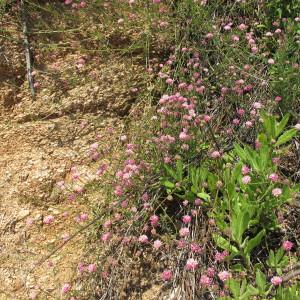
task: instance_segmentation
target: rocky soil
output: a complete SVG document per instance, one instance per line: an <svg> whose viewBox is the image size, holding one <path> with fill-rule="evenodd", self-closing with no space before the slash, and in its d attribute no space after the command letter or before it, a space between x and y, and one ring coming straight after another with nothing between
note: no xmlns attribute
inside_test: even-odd
<svg viewBox="0 0 300 300"><path fill-rule="evenodd" d="M40 84L37 91L37 97L34 101L30 96L20 54L16 49L1 56L0 110L1 114L0 127L0 266L0 299L59 299L62 284L73 281L77 275L76 267L85 247L84 243L78 241L81 237L74 238L62 249L41 263L38 263L62 243L64 234L72 234L78 226L73 219L81 212L89 213L92 203L71 203L57 192L57 181L68 179L71 166L82 164L91 169L98 163L92 163L88 155L89 146L97 140L111 153L124 125L124 117L129 113L132 106L136 101L137 91L142 81L140 77L142 66L129 59L116 60L111 58L99 59L84 58L86 63L79 68L75 62L81 55L71 54L55 58L55 62L44 63L42 70L37 73L36 79ZM69 83L58 88L59 82L55 76L59 68L59 74L65 74L64 82ZM45 215L53 215L56 221L50 225L42 224ZM70 83L70 78L80 78L74 84ZM96 195L94 201L101 201L101 196ZM18 82L12 83L12 78L18 78ZM76 288L80 290L80 283Z"/></svg>

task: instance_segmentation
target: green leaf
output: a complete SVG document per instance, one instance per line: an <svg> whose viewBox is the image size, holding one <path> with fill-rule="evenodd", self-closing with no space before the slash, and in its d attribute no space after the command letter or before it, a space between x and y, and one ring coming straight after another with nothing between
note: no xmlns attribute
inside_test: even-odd
<svg viewBox="0 0 300 300"><path fill-rule="evenodd" d="M175 184L167 180L166 180L162 182L163 185L168 188L173 189L175 186Z"/></svg>
<svg viewBox="0 0 300 300"><path fill-rule="evenodd" d="M176 163L177 179L178 177L179 181L182 181L183 175L183 164L182 160L178 160Z"/></svg>
<svg viewBox="0 0 300 300"><path fill-rule="evenodd" d="M178 181L178 178L176 173L172 168L167 165L164 165L164 167L166 170L169 176L171 176L173 178Z"/></svg>
<svg viewBox="0 0 300 300"><path fill-rule="evenodd" d="M277 147L283 144L284 144L292 139L297 133L297 129L293 128L289 130L288 130L280 136L275 144L275 147Z"/></svg>
<svg viewBox="0 0 300 300"><path fill-rule="evenodd" d="M239 250L229 242L229 241L217 234L213 234L213 239L217 246L223 249L228 251L229 252L234 254L235 255L239 254Z"/></svg>
<svg viewBox="0 0 300 300"><path fill-rule="evenodd" d="M240 295L240 285L239 281L233 279L229 279L227 283L231 293L233 294L234 298L235 299L239 299Z"/></svg>
<svg viewBox="0 0 300 300"><path fill-rule="evenodd" d="M236 153L243 161L247 161L247 155L242 147L236 143L234 143L234 148Z"/></svg>
<svg viewBox="0 0 300 300"><path fill-rule="evenodd" d="M261 240L265 235L266 234L266 230L264 229L260 231L255 237L248 241L244 251L246 255L247 254L250 255L251 251L260 244Z"/></svg>
<svg viewBox="0 0 300 300"><path fill-rule="evenodd" d="M260 291L261 292L265 292L267 283L265 274L261 271L262 270L257 269L256 274L256 284Z"/></svg>
<svg viewBox="0 0 300 300"><path fill-rule="evenodd" d="M276 130L276 137L278 137L280 135L287 124L290 116L289 114L286 114L278 124L277 123Z"/></svg>
<svg viewBox="0 0 300 300"><path fill-rule="evenodd" d="M210 195L204 192L199 192L201 193L197 193L197 196L202 199L206 200L210 200Z"/></svg>
<svg viewBox="0 0 300 300"><path fill-rule="evenodd" d="M242 211L239 209L233 212L231 223L232 236L235 241L240 245L242 244L242 237L245 231L248 227L250 219L250 215L246 210Z"/></svg>

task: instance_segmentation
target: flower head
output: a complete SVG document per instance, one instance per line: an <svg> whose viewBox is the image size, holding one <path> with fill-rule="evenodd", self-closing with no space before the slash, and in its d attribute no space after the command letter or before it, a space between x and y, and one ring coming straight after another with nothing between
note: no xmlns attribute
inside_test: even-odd
<svg viewBox="0 0 300 300"><path fill-rule="evenodd" d="M275 286L279 286L282 282L282 278L278 276L275 276L271 278L271 283Z"/></svg>
<svg viewBox="0 0 300 300"><path fill-rule="evenodd" d="M200 284L202 287L206 287L206 288L211 286L212 284L212 280L213 282L212 278L211 278L206 275L202 275L200 278Z"/></svg>
<svg viewBox="0 0 300 300"><path fill-rule="evenodd" d="M185 227L183 228L181 228L179 232L179 234L181 237L185 237L189 235L189 229Z"/></svg>
<svg viewBox="0 0 300 300"><path fill-rule="evenodd" d="M272 191L272 195L275 197L279 197L282 193L282 190L279 188L274 188Z"/></svg>
<svg viewBox="0 0 300 300"><path fill-rule="evenodd" d="M71 285L69 283L65 283L62 287L61 292L64 294L68 293L71 289Z"/></svg>
<svg viewBox="0 0 300 300"><path fill-rule="evenodd" d="M284 241L282 245L283 249L287 251L290 251L292 249L293 245L293 243L287 240L288 241Z"/></svg>
<svg viewBox="0 0 300 300"><path fill-rule="evenodd" d="M145 235L141 235L138 240L140 243L145 243L143 244L148 243L148 237Z"/></svg>
<svg viewBox="0 0 300 300"><path fill-rule="evenodd" d="M187 266L185 266L187 270L195 270L198 266L199 263L195 260L195 259L191 258L187 260L186 265Z"/></svg>
<svg viewBox="0 0 300 300"><path fill-rule="evenodd" d="M51 215L47 215L49 216L45 216L43 220L43 223L48 225L54 222L54 217Z"/></svg>
<svg viewBox="0 0 300 300"><path fill-rule="evenodd" d="M162 274L161 275L162 279L165 281L170 281L172 279L173 275L171 270L164 270Z"/></svg>
<svg viewBox="0 0 300 300"><path fill-rule="evenodd" d="M231 274L227 271L222 271L218 273L218 276L220 280L224 282L229 279L231 278Z"/></svg>

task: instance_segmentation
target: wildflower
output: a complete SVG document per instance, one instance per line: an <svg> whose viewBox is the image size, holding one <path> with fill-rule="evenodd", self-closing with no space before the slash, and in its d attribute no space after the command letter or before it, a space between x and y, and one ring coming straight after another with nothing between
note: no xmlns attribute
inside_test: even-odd
<svg viewBox="0 0 300 300"><path fill-rule="evenodd" d="M164 270L162 274L161 275L162 279L165 281L170 281L172 279L173 275L171 270Z"/></svg>
<svg viewBox="0 0 300 300"><path fill-rule="evenodd" d="M275 60L273 59L268 59L268 63L272 65L273 64L275 63Z"/></svg>
<svg viewBox="0 0 300 300"><path fill-rule="evenodd" d="M242 173L243 175L247 175L250 171L251 170L248 166L244 165L242 167Z"/></svg>
<svg viewBox="0 0 300 300"><path fill-rule="evenodd" d="M218 276L220 280L224 282L231 278L231 274L227 271L222 271L218 273Z"/></svg>
<svg viewBox="0 0 300 300"><path fill-rule="evenodd" d="M207 124L211 119L212 118L208 115L204 115L204 120Z"/></svg>
<svg viewBox="0 0 300 300"><path fill-rule="evenodd" d="M202 275L200 278L200 285L203 287L207 288L211 286L212 284L212 278L211 278L206 275Z"/></svg>
<svg viewBox="0 0 300 300"><path fill-rule="evenodd" d="M152 215L150 218L150 220L151 226L155 227L158 226L159 217L156 215Z"/></svg>
<svg viewBox="0 0 300 300"><path fill-rule="evenodd" d="M177 241L177 248L180 249L184 249L186 246L186 241L183 239L179 239L181 240Z"/></svg>
<svg viewBox="0 0 300 300"><path fill-rule="evenodd" d="M139 242L144 244L147 243L148 243L148 237L145 235L141 235L138 240Z"/></svg>
<svg viewBox="0 0 300 300"><path fill-rule="evenodd" d="M282 190L279 188L274 188L272 191L272 195L275 197L279 197L282 193Z"/></svg>
<svg viewBox="0 0 300 300"><path fill-rule="evenodd" d="M282 99L282 97L280 96L276 96L275 99L276 102L280 102Z"/></svg>
<svg viewBox="0 0 300 300"><path fill-rule="evenodd" d="M63 294L67 294L71 289L71 285L69 283L65 283L62 287L61 291Z"/></svg>
<svg viewBox="0 0 300 300"><path fill-rule="evenodd" d="M245 125L247 128L251 128L253 125L254 124L250 121L247 121L245 124Z"/></svg>
<svg viewBox="0 0 300 300"><path fill-rule="evenodd" d="M201 248L199 244L195 243L192 243L191 242L190 247L191 252L196 253L201 253L203 249Z"/></svg>
<svg viewBox="0 0 300 300"><path fill-rule="evenodd" d="M238 26L239 30L243 30L242 31L246 29L248 27L246 25L242 23L243 24L241 24Z"/></svg>
<svg viewBox="0 0 300 300"><path fill-rule="evenodd" d="M254 102L252 106L253 106L253 108L257 109L261 109L262 108L262 104L259 102Z"/></svg>
<svg viewBox="0 0 300 300"><path fill-rule="evenodd" d="M182 221L185 225L186 224L190 223L192 219L191 216L187 215L186 215L182 217Z"/></svg>
<svg viewBox="0 0 300 300"><path fill-rule="evenodd" d="M221 155L219 151L213 151L210 156L213 158L219 158Z"/></svg>
<svg viewBox="0 0 300 300"><path fill-rule="evenodd" d="M292 249L293 245L293 243L287 240L288 241L284 241L282 245L283 249L287 251L290 251Z"/></svg>
<svg viewBox="0 0 300 300"><path fill-rule="evenodd" d="M282 278L278 276L275 276L271 278L271 283L275 286L279 286L282 282Z"/></svg>
<svg viewBox="0 0 300 300"><path fill-rule="evenodd" d="M102 234L101 239L103 242L107 242L110 238L111 237L111 233L109 232Z"/></svg>
<svg viewBox="0 0 300 300"><path fill-rule="evenodd" d="M213 33L207 33L206 36L206 38L210 40L211 39L214 37Z"/></svg>
<svg viewBox="0 0 300 300"><path fill-rule="evenodd" d="M268 179L273 182L277 182L279 178L278 174L274 173L273 173L269 175Z"/></svg>
<svg viewBox="0 0 300 300"><path fill-rule="evenodd" d="M298 123L294 126L295 128L296 129L299 131L300 131L300 123Z"/></svg>
<svg viewBox="0 0 300 300"><path fill-rule="evenodd" d="M249 184L251 181L251 177L247 175L245 176L243 176L242 179L242 183L245 184Z"/></svg>
<svg viewBox="0 0 300 300"><path fill-rule="evenodd" d="M181 237L185 237L189 235L189 229L185 227L183 228L181 228L179 232L179 234Z"/></svg>
<svg viewBox="0 0 300 300"><path fill-rule="evenodd" d="M153 247L157 250L162 246L162 242L159 240L155 240L153 244Z"/></svg>
<svg viewBox="0 0 300 300"><path fill-rule="evenodd" d="M45 216L43 220L43 223L48 225L54 222L54 217L51 215L47 215L49 216Z"/></svg>
<svg viewBox="0 0 300 300"><path fill-rule="evenodd" d="M215 260L216 262L220 262L224 260L229 254L227 251L219 252L217 251L215 255Z"/></svg>
<svg viewBox="0 0 300 300"><path fill-rule="evenodd" d="M243 116L245 114L245 110L241 108L240 107L237 111L237 114L241 116Z"/></svg>
<svg viewBox="0 0 300 300"><path fill-rule="evenodd" d="M84 272L85 271L85 267L84 263L81 262L79 263L77 268L80 274Z"/></svg>
<svg viewBox="0 0 300 300"><path fill-rule="evenodd" d="M191 270L193 271L197 268L199 263L195 260L195 259L191 258L187 260L186 265L187 266L185 266L187 270Z"/></svg>
<svg viewBox="0 0 300 300"><path fill-rule="evenodd" d="M96 272L97 268L96 264L92 263L94 264L89 264L87 267L88 272L92 273Z"/></svg>
<svg viewBox="0 0 300 300"><path fill-rule="evenodd" d="M240 40L239 36L235 35L232 36L232 41L234 42L238 42Z"/></svg>
<svg viewBox="0 0 300 300"><path fill-rule="evenodd" d="M208 268L207 271L207 276L211 277L212 279L214 277L215 273L215 269L213 268Z"/></svg>
<svg viewBox="0 0 300 300"><path fill-rule="evenodd" d="M203 202L201 199L197 198L195 200L195 204L196 206L200 206Z"/></svg>
<svg viewBox="0 0 300 300"><path fill-rule="evenodd" d="M81 216L79 218L81 219L79 220L83 222L88 220L88 214L87 213L83 213L79 215Z"/></svg>

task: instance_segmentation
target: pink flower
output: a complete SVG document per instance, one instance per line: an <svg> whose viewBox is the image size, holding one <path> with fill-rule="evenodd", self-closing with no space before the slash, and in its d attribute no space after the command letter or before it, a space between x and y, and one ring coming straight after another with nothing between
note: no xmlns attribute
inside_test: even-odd
<svg viewBox="0 0 300 300"><path fill-rule="evenodd" d="M87 267L88 272L92 273L96 272L97 268L96 264L89 264Z"/></svg>
<svg viewBox="0 0 300 300"><path fill-rule="evenodd" d="M296 130L300 131L300 123L298 123L294 126Z"/></svg>
<svg viewBox="0 0 300 300"><path fill-rule="evenodd" d="M188 270L192 270L193 271L197 268L199 263L195 260L192 258L191 258L187 260L185 268Z"/></svg>
<svg viewBox="0 0 300 300"><path fill-rule="evenodd" d="M101 239L103 242L107 242L110 238L111 237L111 233L109 232L102 234Z"/></svg>
<svg viewBox="0 0 300 300"><path fill-rule="evenodd" d="M206 36L206 38L210 40L211 39L214 37L213 33L207 33Z"/></svg>
<svg viewBox="0 0 300 300"><path fill-rule="evenodd" d="M165 281L170 281L172 279L173 275L171 270L164 270L162 274L161 275L162 279Z"/></svg>
<svg viewBox="0 0 300 300"><path fill-rule="evenodd" d="M274 188L272 191L272 195L275 197L279 197L282 193L282 190L279 188Z"/></svg>
<svg viewBox="0 0 300 300"><path fill-rule="evenodd" d="M292 249L293 245L293 243L287 240L288 241L284 241L282 245L283 249L287 251L290 251Z"/></svg>
<svg viewBox="0 0 300 300"><path fill-rule="evenodd" d="M207 276L211 277L212 279L214 277L215 273L215 269L213 268L208 268L207 271Z"/></svg>
<svg viewBox="0 0 300 300"><path fill-rule="evenodd" d="M147 243L148 243L148 237L145 235L141 235L138 240L139 242L144 244Z"/></svg>
<svg viewBox="0 0 300 300"><path fill-rule="evenodd" d="M195 243L192 243L191 242L190 247L191 252L196 253L201 253L203 249L201 248L199 244Z"/></svg>
<svg viewBox="0 0 300 300"><path fill-rule="evenodd" d="M280 102L282 99L282 97L278 96L276 96L275 99L276 102Z"/></svg>
<svg viewBox="0 0 300 300"><path fill-rule="evenodd" d="M157 215L152 215L150 218L150 220L151 226L155 227L158 226L159 218Z"/></svg>
<svg viewBox="0 0 300 300"><path fill-rule="evenodd" d="M273 59L268 59L268 63L272 65L273 64L275 63L275 60Z"/></svg>
<svg viewBox="0 0 300 300"><path fill-rule="evenodd" d="M65 283L62 287L61 292L64 294L68 293L71 289L71 285L69 283Z"/></svg>
<svg viewBox="0 0 300 300"><path fill-rule="evenodd" d="M219 158L221 155L219 151L214 151L209 155L213 158Z"/></svg>
<svg viewBox="0 0 300 300"><path fill-rule="evenodd" d="M241 24L238 26L239 30L244 30L248 27L246 25L242 23L243 24Z"/></svg>
<svg viewBox="0 0 300 300"><path fill-rule="evenodd" d="M204 115L204 120L206 123L210 121L211 119L212 118L208 115Z"/></svg>
<svg viewBox="0 0 300 300"><path fill-rule="evenodd" d="M228 251L219 252L217 251L215 255L215 260L216 262L220 262L222 261L229 255Z"/></svg>
<svg viewBox="0 0 300 300"><path fill-rule="evenodd" d="M241 108L240 107L237 111L238 115L243 116L245 114L245 110Z"/></svg>
<svg viewBox="0 0 300 300"><path fill-rule="evenodd" d="M182 222L185 224L187 224L191 222L192 218L191 216L187 215L186 215L182 217Z"/></svg>
<svg viewBox="0 0 300 300"><path fill-rule="evenodd" d="M79 220L83 222L88 220L88 214L87 213L83 213L79 215L81 216L79 218L81 219Z"/></svg>
<svg viewBox="0 0 300 300"><path fill-rule="evenodd" d="M207 288L211 286L212 284L212 280L213 282L212 278L211 278L206 275L202 275L200 278L200 285L203 287Z"/></svg>
<svg viewBox="0 0 300 300"><path fill-rule="evenodd" d="M224 282L229 279L231 278L231 274L227 271L222 271L218 273L218 276L220 280Z"/></svg>
<svg viewBox="0 0 300 300"><path fill-rule="evenodd" d="M195 200L195 204L196 206L200 206L203 202L201 199L197 198Z"/></svg>
<svg viewBox="0 0 300 300"><path fill-rule="evenodd" d="M48 225L54 222L54 217L51 215L47 215L49 216L45 216L43 220L43 223Z"/></svg>
<svg viewBox="0 0 300 300"><path fill-rule="evenodd" d="M262 108L262 104L259 102L254 102L252 106L253 106L253 108L257 109L261 109Z"/></svg>
<svg viewBox="0 0 300 300"><path fill-rule="evenodd" d="M153 244L153 247L157 250L162 246L162 242L159 240L155 240Z"/></svg>
<svg viewBox="0 0 300 300"><path fill-rule="evenodd" d="M177 248L180 249L184 249L185 248L187 243L186 242L184 239L179 239L181 240L177 241Z"/></svg>
<svg viewBox="0 0 300 300"><path fill-rule="evenodd" d="M273 173L269 175L268 179L273 182L277 182L279 178L278 174L274 173Z"/></svg>
<svg viewBox="0 0 300 300"><path fill-rule="evenodd" d="M242 167L242 173L243 175L247 175L250 171L250 168L248 166L244 165Z"/></svg>
<svg viewBox="0 0 300 300"><path fill-rule="evenodd" d="M179 234L181 237L185 237L189 235L189 229L185 227L183 228L181 228L179 232Z"/></svg>
<svg viewBox="0 0 300 300"><path fill-rule="evenodd" d="M71 4L72 2L72 0L66 0L63 2L67 5Z"/></svg>
<svg viewBox="0 0 300 300"><path fill-rule="evenodd" d="M278 276L275 276L271 278L271 283L275 286L279 286L282 282L282 278Z"/></svg>
<svg viewBox="0 0 300 300"><path fill-rule="evenodd" d="M251 181L251 177L247 175L245 176L243 176L242 179L242 183L245 184L249 184Z"/></svg>
<svg viewBox="0 0 300 300"><path fill-rule="evenodd" d="M245 125L247 128L251 128L253 125L254 124L250 121L246 121L245 124Z"/></svg>
<svg viewBox="0 0 300 300"><path fill-rule="evenodd" d="M232 41L234 42L238 42L240 40L239 36L235 35L232 36Z"/></svg>

